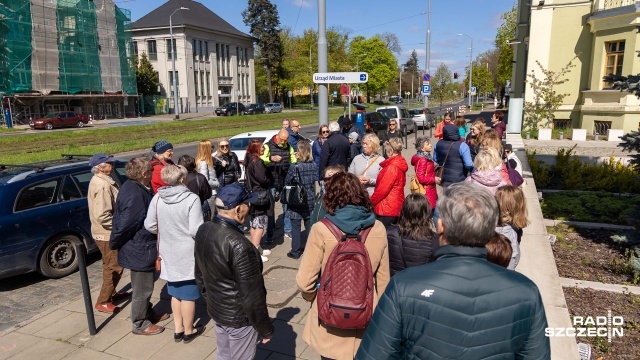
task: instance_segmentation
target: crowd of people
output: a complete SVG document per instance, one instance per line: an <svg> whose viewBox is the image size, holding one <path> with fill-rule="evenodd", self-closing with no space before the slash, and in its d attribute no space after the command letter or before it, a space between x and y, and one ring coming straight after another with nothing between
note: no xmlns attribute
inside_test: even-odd
<svg viewBox="0 0 640 360"><path fill-rule="evenodd" d="M133 334L154 336L165 329L155 323L170 318L170 314L156 314L150 301L156 273L166 282L173 316L175 341L188 343L206 331L203 325L194 325L195 300L203 296L215 325L218 359L253 359L258 343L266 343L276 334L267 310L263 268L275 240L275 203L282 201L284 236L291 239L288 257L300 261L296 281L304 299L311 302L302 337L324 359L447 358L483 358L499 356L545 359L550 357L549 339L544 336L546 317L539 292L533 281L514 271L519 262L522 231L529 223L522 186L522 166L509 145L501 142L502 113L496 112L492 128L486 130L484 118L470 123L452 122L452 114L446 114L437 132L440 140L433 145L427 137L418 137L410 163L416 172L408 196L405 191L409 166L402 154L403 144L392 123L383 140L373 133L364 134L347 120L322 125L313 144L302 136L298 120L286 119L281 130L269 140L251 139L243 162L245 178L240 182L241 166L236 155L230 151L228 139L219 140L215 154L210 140L200 141L196 158L184 154L175 165L172 144L162 139L154 144L152 158L138 157L129 160L125 169L128 180L120 188L109 176L113 169L113 158L104 154L93 155L90 162L94 175L89 187L89 203L93 234L103 255L103 286L95 310L112 313L121 309L112 303L127 295L132 296L131 317ZM123 268L131 269L131 294L115 292Z"/></svg>

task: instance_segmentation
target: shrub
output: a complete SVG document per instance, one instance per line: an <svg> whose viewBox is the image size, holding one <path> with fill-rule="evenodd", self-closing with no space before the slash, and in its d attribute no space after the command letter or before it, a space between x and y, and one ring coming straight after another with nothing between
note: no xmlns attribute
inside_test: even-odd
<svg viewBox="0 0 640 360"><path fill-rule="evenodd" d="M633 218L637 208L640 204L640 196L626 197L628 196L619 196L603 192L578 193L571 191L561 191L563 192L545 194L541 203L541 207L545 218L589 222L607 223L625 225L633 225L634 221Z"/></svg>

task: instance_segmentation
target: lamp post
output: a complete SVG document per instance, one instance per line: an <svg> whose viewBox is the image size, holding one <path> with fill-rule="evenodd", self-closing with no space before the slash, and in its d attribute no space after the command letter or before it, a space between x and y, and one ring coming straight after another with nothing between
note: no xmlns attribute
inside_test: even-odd
<svg viewBox="0 0 640 360"><path fill-rule="evenodd" d="M174 38L172 24L172 17L177 11L184 10L188 10L190 9L185 7L181 7L173 11L169 18L170 22L170 49L172 56L172 71L173 83L174 97L175 119L178 120L179 118L178 97L177 90L176 67L175 63L176 51L174 51Z"/></svg>
<svg viewBox="0 0 640 360"><path fill-rule="evenodd" d="M309 57L310 75L311 79L313 77L312 64L312 46L310 43L309 50ZM313 79L310 88L309 86L310 100L311 109L312 111L314 106L313 99Z"/></svg>
<svg viewBox="0 0 640 360"><path fill-rule="evenodd" d="M473 38L465 34L460 33L456 35L461 36L465 36L469 38L471 42L470 53L470 66L469 87L469 110L471 110L472 103L471 92L472 84L473 64L473 60L472 56L473 52Z"/></svg>

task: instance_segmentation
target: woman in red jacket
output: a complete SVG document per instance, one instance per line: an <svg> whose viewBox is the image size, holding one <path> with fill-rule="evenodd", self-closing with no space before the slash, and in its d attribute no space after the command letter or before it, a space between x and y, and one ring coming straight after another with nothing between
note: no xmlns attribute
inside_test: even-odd
<svg viewBox="0 0 640 360"><path fill-rule="evenodd" d="M173 149L173 145L169 142L165 140L161 140L156 142L152 148L153 157L150 162L152 169L152 178L150 184L154 193L158 193L157 192L159 188L168 185L160 178L161 171L166 165L171 164L173 165L172 157L174 152Z"/></svg>
<svg viewBox="0 0 640 360"><path fill-rule="evenodd" d="M415 145L417 152L411 159L411 165L414 166L418 182L424 186L426 190L425 196L429 202L431 209L434 210L436 205L437 197L435 169L435 164L431 153L433 150L433 146L429 141L429 137L425 136L420 136L417 140Z"/></svg>
<svg viewBox="0 0 640 360"><path fill-rule="evenodd" d="M404 189L406 182L406 173L408 169L408 164L401 154L403 144L399 138L392 138L384 143L384 150L388 158L379 165L383 168L378 175L374 192L371 199L377 219L387 227L396 222L400 212L404 199Z"/></svg>

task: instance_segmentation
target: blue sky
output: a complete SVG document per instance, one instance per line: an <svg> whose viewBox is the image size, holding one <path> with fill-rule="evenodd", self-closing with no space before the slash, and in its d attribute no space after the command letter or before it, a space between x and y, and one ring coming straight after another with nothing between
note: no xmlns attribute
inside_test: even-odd
<svg viewBox="0 0 640 360"><path fill-rule="evenodd" d="M455 35L463 32L473 38L473 56L493 48L496 30L502 22L500 16L512 7L514 0L432 0L431 27L431 73L443 62L453 71L462 72L469 61L469 51L470 43L469 38ZM400 63L406 62L413 49L417 50L420 68L424 68L425 58L428 0L423 0L326 0L327 28L336 25L350 30L351 37L358 35L367 37L386 32L395 33L399 39L402 51L398 58ZM306 29L318 29L318 0L271 0L278 8L282 27L290 27L294 33L300 35ZM247 6L247 0L201 0L199 1L239 30L248 33L248 29L243 23L241 13ZM121 6L131 9L134 22L164 2L163 1L135 0L125 0L117 3Z"/></svg>

